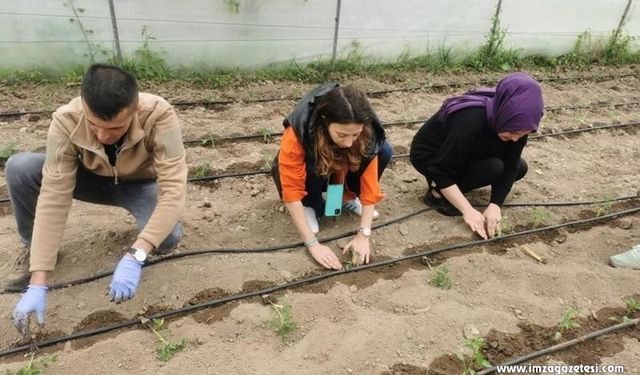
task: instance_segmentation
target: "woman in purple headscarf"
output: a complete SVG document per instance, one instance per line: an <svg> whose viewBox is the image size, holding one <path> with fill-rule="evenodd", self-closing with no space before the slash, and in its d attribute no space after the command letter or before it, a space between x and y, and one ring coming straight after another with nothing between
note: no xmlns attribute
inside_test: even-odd
<svg viewBox="0 0 640 375"><path fill-rule="evenodd" d="M485 239L494 235L501 218L501 207L514 182L525 176L528 164L520 157L529 133L537 131L543 112L543 102L541 88L538 82L525 73L514 73L503 78L496 87L470 91L463 95L446 99L439 111L426 122L416 134L411 144L410 159L414 167L425 176L429 187L423 201L441 213L450 216L461 215L472 230ZM491 197L488 205L482 213L472 207L463 194L482 186L491 186Z"/></svg>

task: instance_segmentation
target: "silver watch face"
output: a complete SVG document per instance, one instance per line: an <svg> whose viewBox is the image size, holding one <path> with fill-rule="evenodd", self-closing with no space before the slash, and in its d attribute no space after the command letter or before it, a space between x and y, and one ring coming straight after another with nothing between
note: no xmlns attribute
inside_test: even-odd
<svg viewBox="0 0 640 375"><path fill-rule="evenodd" d="M136 261L143 262L146 260L147 256L146 252L140 249L136 249L135 253L133 255Z"/></svg>

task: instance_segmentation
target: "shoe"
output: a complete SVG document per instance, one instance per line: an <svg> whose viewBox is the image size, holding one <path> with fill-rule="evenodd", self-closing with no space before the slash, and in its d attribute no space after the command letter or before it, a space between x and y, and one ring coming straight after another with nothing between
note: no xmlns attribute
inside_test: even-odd
<svg viewBox="0 0 640 375"><path fill-rule="evenodd" d="M352 212L359 216L362 216L362 204L360 200L356 197L355 199L350 200L343 203L343 208ZM374 210L373 216L373 220L379 217L379 212L376 210Z"/></svg>
<svg viewBox="0 0 640 375"><path fill-rule="evenodd" d="M30 252L27 247L22 247L19 252L18 257L16 258L8 275L4 287L5 291L10 292L22 292L27 289L30 279L29 264Z"/></svg>
<svg viewBox="0 0 640 375"><path fill-rule="evenodd" d="M640 270L640 244L637 244L627 251L623 253L615 255L610 257L610 264L615 267L622 268L629 268L633 269Z"/></svg>
<svg viewBox="0 0 640 375"><path fill-rule="evenodd" d="M438 212L446 216L461 216L461 212L443 197L435 197L433 194L433 189L429 189L423 198L423 202L428 206L434 209Z"/></svg>
<svg viewBox="0 0 640 375"><path fill-rule="evenodd" d="M319 225L314 209L310 207L303 206L304 212L309 226L313 234L317 234L319 231Z"/></svg>

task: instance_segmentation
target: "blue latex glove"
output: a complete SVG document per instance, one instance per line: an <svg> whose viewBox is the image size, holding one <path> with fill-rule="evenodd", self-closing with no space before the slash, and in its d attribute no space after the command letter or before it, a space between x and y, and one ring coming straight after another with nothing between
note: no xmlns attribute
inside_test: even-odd
<svg viewBox="0 0 640 375"><path fill-rule="evenodd" d="M13 313L13 322L16 328L24 335L29 335L29 320L31 313L35 312L39 324L44 324L45 313L46 309L47 295L48 287L41 285L29 285L28 289L22 296L20 300L17 304Z"/></svg>
<svg viewBox="0 0 640 375"><path fill-rule="evenodd" d="M110 293L111 301L118 303L129 300L134 296L140 280L142 271L142 263L137 261L127 254L119 262L114 272L113 279L110 285Z"/></svg>

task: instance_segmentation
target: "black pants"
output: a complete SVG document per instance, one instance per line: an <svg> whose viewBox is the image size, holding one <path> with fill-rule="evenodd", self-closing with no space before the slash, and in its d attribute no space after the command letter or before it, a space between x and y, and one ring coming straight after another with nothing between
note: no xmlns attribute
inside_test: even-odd
<svg viewBox="0 0 640 375"><path fill-rule="evenodd" d="M456 178L456 184L463 194L470 191L481 187L490 186L501 179L504 173L504 163L498 158L488 158L486 159L476 160L472 161L462 174ZM528 165L524 159L520 158L515 180L520 180L525 176L528 170ZM430 187L433 179L430 175L423 170L416 168L419 172L425 176Z"/></svg>

